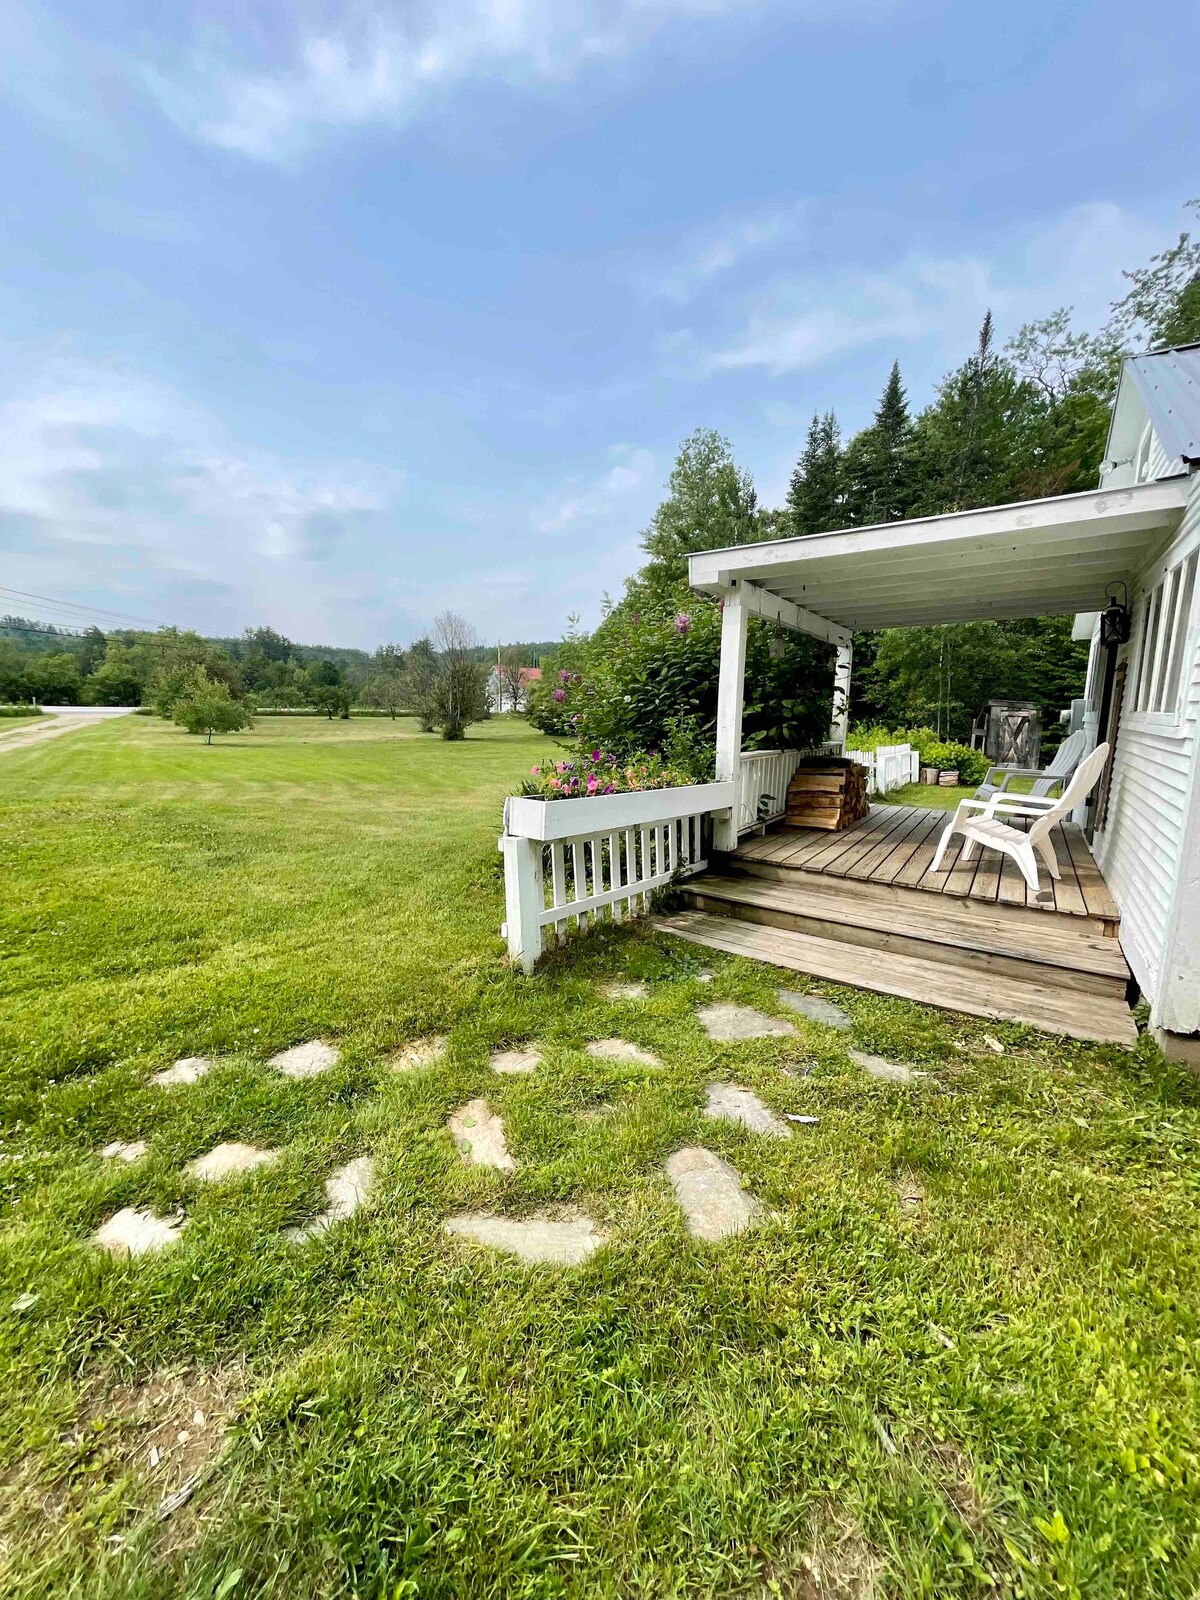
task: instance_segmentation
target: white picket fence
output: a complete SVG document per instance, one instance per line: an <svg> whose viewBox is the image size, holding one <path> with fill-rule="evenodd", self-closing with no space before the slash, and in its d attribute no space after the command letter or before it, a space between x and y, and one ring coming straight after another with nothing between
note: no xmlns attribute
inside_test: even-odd
<svg viewBox="0 0 1200 1600"><path fill-rule="evenodd" d="M712 816L736 813L739 835L784 816L789 782L803 756L841 753L835 743L806 751L743 751L738 781L557 801L511 796L505 803L504 832L499 841L505 869L506 921L502 929L511 957L529 973L547 943L564 943L572 924L581 931L604 918L617 922L648 911L653 891L706 868ZM867 753L845 752L868 768L869 792L884 792L916 779L918 757L907 745Z"/></svg>
<svg viewBox="0 0 1200 1600"><path fill-rule="evenodd" d="M920 761L918 752L907 744L893 746L882 746L873 751L856 751L848 749L844 752L846 757L864 766L868 772L867 784L868 794L883 794L918 781Z"/></svg>
<svg viewBox="0 0 1200 1600"><path fill-rule="evenodd" d="M505 832L499 842L505 865L506 921L502 929L511 956L530 972L547 942L564 943L572 924L581 931L607 917L616 923L649 910L652 892L706 867L711 814L728 813L736 796L733 783L720 783L556 802L511 797L505 804Z"/></svg>

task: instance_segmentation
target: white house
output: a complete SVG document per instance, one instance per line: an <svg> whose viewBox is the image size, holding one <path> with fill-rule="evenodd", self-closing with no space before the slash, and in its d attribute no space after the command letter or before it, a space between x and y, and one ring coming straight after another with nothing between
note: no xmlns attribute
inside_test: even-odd
<svg viewBox="0 0 1200 1600"><path fill-rule="evenodd" d="M686 869L689 910L661 924L679 936L827 978L1074 1034L1128 1043L1135 1035L1126 1000L1137 985L1164 1048L1185 1056L1200 1045L1200 676L1200 345L1137 357L1124 365L1100 487L1083 493L692 554L690 584L723 601L716 782L702 790L548 803L510 801L505 836L509 952L531 967L545 932L646 907L647 890ZM1082 718L1094 742L1109 741L1114 750L1101 784L1059 833L1062 877L1035 894L993 849L948 856L933 870L939 813L880 805L845 834L743 838L766 813L778 815L798 752L743 752L740 738L749 619L809 633L835 647L832 749L844 747L853 631L1066 613L1093 638ZM1127 599L1132 613L1128 643L1104 645L1098 616L1111 600Z"/></svg>

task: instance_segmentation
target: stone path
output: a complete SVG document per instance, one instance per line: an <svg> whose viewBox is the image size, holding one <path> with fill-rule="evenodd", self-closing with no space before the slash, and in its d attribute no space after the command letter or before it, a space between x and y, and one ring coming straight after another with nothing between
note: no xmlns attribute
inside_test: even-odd
<svg viewBox="0 0 1200 1600"><path fill-rule="evenodd" d="M485 1099L477 1098L469 1102L452 1115L447 1125L460 1155L468 1165L485 1166L507 1171L515 1170L516 1162L508 1151L502 1119L491 1111Z"/></svg>
<svg viewBox="0 0 1200 1600"><path fill-rule="evenodd" d="M688 1230L693 1236L707 1242L718 1242L742 1231L753 1221L760 1208L758 1202L743 1190L738 1170L714 1153L702 1147L686 1147L674 1153L664 1165L685 1218Z"/></svg>
<svg viewBox="0 0 1200 1600"><path fill-rule="evenodd" d="M537 1213L526 1219L513 1219L486 1213L463 1213L447 1218L443 1231L516 1255L527 1262L551 1262L575 1266L587 1260L604 1242L604 1235L588 1216L572 1212L553 1217L545 1213Z"/></svg>
<svg viewBox="0 0 1200 1600"><path fill-rule="evenodd" d="M790 990L779 990L778 999L784 1006L801 1014L813 1021L841 1030L849 1030L853 1025L851 1017L839 1006L819 995Z"/></svg>
<svg viewBox="0 0 1200 1600"><path fill-rule="evenodd" d="M652 1052L630 1042L617 1038L609 1038L589 1043L586 1048L588 1054L596 1059L621 1062L634 1062L649 1066L657 1067L662 1065L660 1058Z"/></svg>
<svg viewBox="0 0 1200 1600"><path fill-rule="evenodd" d="M648 996L648 989L646 984L641 982L615 982L602 985L602 992L610 999L616 1001L638 1001L645 1000Z"/></svg>
<svg viewBox="0 0 1200 1600"><path fill-rule="evenodd" d="M852 1060L870 1075L878 1080L896 1083L908 1083L928 1075L926 1073L901 1063L895 1063L877 1055L851 1049L847 1052Z"/></svg>
<svg viewBox="0 0 1200 1600"><path fill-rule="evenodd" d="M107 1220L94 1234L92 1240L94 1245L112 1255L134 1257L155 1252L177 1242L184 1224L181 1219L162 1218L147 1210L127 1206Z"/></svg>
<svg viewBox="0 0 1200 1600"><path fill-rule="evenodd" d="M194 1083L204 1076L211 1070L213 1063L206 1057L187 1057L179 1060L170 1068L156 1073L152 1081L163 1087L167 1087Z"/></svg>
<svg viewBox="0 0 1200 1600"><path fill-rule="evenodd" d="M202 1182L217 1182L246 1173L262 1166L274 1164L279 1158L276 1152L237 1142L220 1143L206 1154L191 1161L184 1169L186 1174Z"/></svg>
<svg viewBox="0 0 1200 1600"><path fill-rule="evenodd" d="M738 1086L716 1083L708 1087L705 1115L712 1119L723 1119L739 1122L751 1131L777 1138L791 1138L791 1129L750 1090Z"/></svg>
<svg viewBox="0 0 1200 1600"><path fill-rule="evenodd" d="M490 1059L491 1071L503 1075L520 1075L532 1073L543 1064L543 1058L537 1048L530 1048L493 1052Z"/></svg>
<svg viewBox="0 0 1200 1600"><path fill-rule="evenodd" d="M132 1163L138 1160L147 1153L148 1145L145 1141L127 1142L115 1141L102 1148L99 1155L106 1159L117 1159L128 1163Z"/></svg>
<svg viewBox="0 0 1200 1600"><path fill-rule="evenodd" d="M369 1196L375 1181L375 1162L370 1156L360 1156L332 1173L325 1183L327 1209L304 1225L285 1230L285 1237L292 1242L303 1242L326 1232L335 1225L354 1216Z"/></svg>
<svg viewBox="0 0 1200 1600"><path fill-rule="evenodd" d="M796 1028L785 1020L771 1017L751 1007L722 1002L701 1009L696 1015L711 1039L718 1042L732 1042L769 1037L795 1037Z"/></svg>
<svg viewBox="0 0 1200 1600"><path fill-rule="evenodd" d="M298 1080L308 1079L320 1075L334 1067L340 1058L340 1050L326 1041L318 1039L291 1047L270 1058L268 1064L280 1071L283 1076Z"/></svg>
<svg viewBox="0 0 1200 1600"><path fill-rule="evenodd" d="M447 1043L447 1036L431 1036L412 1040L390 1058L391 1069L396 1072L403 1072L423 1069L433 1064L445 1055Z"/></svg>

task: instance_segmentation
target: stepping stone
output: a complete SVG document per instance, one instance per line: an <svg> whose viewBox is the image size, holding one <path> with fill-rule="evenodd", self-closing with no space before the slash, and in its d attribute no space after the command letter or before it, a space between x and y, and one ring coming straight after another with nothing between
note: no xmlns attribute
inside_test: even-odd
<svg viewBox="0 0 1200 1600"><path fill-rule="evenodd" d="M879 1080L897 1083L909 1083L928 1074L903 1064L891 1062L877 1055L850 1049L848 1053L851 1059L873 1077Z"/></svg>
<svg viewBox="0 0 1200 1600"><path fill-rule="evenodd" d="M208 1058L198 1057L187 1057L179 1060L171 1067L155 1074L152 1081L161 1086L167 1087L194 1083L211 1071L212 1063Z"/></svg>
<svg viewBox="0 0 1200 1600"><path fill-rule="evenodd" d="M260 1166L273 1164L278 1160L277 1152L260 1149L240 1142L224 1142L215 1147L211 1151L187 1164L183 1171L190 1176L204 1182L216 1182L243 1174Z"/></svg>
<svg viewBox="0 0 1200 1600"><path fill-rule="evenodd" d="M854 1026L851 1017L839 1006L819 995L790 990L779 990L778 1000L788 1008L805 1016L811 1020L838 1029L847 1030Z"/></svg>
<svg viewBox="0 0 1200 1600"><path fill-rule="evenodd" d="M490 1063L492 1071L502 1075L520 1075L532 1073L543 1063L543 1057L537 1049L531 1048L494 1052L491 1056Z"/></svg>
<svg viewBox="0 0 1200 1600"><path fill-rule="evenodd" d="M715 975L713 971L709 969L703 969L695 975L694 981L703 984L710 984L714 981Z"/></svg>
<svg viewBox="0 0 1200 1600"><path fill-rule="evenodd" d="M268 1064L278 1069L284 1076L299 1080L311 1078L322 1074L335 1066L340 1058L340 1050L326 1041L318 1039L294 1046L279 1053L269 1059Z"/></svg>
<svg viewBox="0 0 1200 1600"><path fill-rule="evenodd" d="M615 1001L638 1001L645 1000L648 995L648 989L646 984L639 982L614 982L602 986L602 992L609 998Z"/></svg>
<svg viewBox="0 0 1200 1600"><path fill-rule="evenodd" d="M925 1199L924 1191L914 1179L908 1179L896 1185L898 1206L902 1215L912 1217L920 1215Z"/></svg>
<svg viewBox="0 0 1200 1600"><path fill-rule="evenodd" d="M158 1251L178 1241L183 1223L160 1217L149 1211L128 1206L115 1214L97 1230L92 1239L93 1244L112 1255L134 1257Z"/></svg>
<svg viewBox="0 0 1200 1600"><path fill-rule="evenodd" d="M431 1036L413 1040L392 1056L390 1062L391 1069L395 1072L402 1072L418 1070L431 1065L445 1054L447 1042L446 1036Z"/></svg>
<svg viewBox="0 0 1200 1600"><path fill-rule="evenodd" d="M553 1218L541 1212L521 1221L485 1213L461 1213L445 1220L444 1231L515 1255L528 1262L551 1262L570 1265L583 1264L604 1242L604 1236L587 1215L572 1213Z"/></svg>
<svg viewBox="0 0 1200 1600"><path fill-rule="evenodd" d="M327 1209L306 1224L285 1230L285 1237L293 1242L302 1242L326 1232L336 1224L353 1217L369 1196L375 1182L375 1166L373 1158L362 1155L334 1171L325 1182Z"/></svg>
<svg viewBox="0 0 1200 1600"><path fill-rule="evenodd" d="M611 1038L590 1042L586 1047L587 1053L595 1059L620 1062L634 1062L649 1066L661 1066L661 1060L657 1055L633 1043L617 1038Z"/></svg>
<svg viewBox="0 0 1200 1600"><path fill-rule="evenodd" d="M793 1025L785 1020L771 1017L753 1008L729 1003L719 1003L704 1008L696 1014L711 1039L720 1042L734 1042L758 1038L788 1036L795 1036L796 1031Z"/></svg>
<svg viewBox="0 0 1200 1600"><path fill-rule="evenodd" d="M728 1084L713 1084L708 1087L705 1115L710 1118L739 1122L751 1131L779 1138L791 1138L791 1129L779 1118L751 1090Z"/></svg>
<svg viewBox="0 0 1200 1600"><path fill-rule="evenodd" d="M101 1157L107 1159L117 1159L131 1164L141 1158L149 1150L146 1141L129 1142L115 1141L102 1148L100 1152Z"/></svg>
<svg viewBox="0 0 1200 1600"><path fill-rule="evenodd" d="M451 1116L448 1126L456 1147L467 1165L486 1166L505 1171L515 1170L516 1163L508 1151L502 1119L490 1111L486 1100L476 1097Z"/></svg>
<svg viewBox="0 0 1200 1600"><path fill-rule="evenodd" d="M714 1153L702 1147L686 1147L674 1153L665 1163L665 1168L685 1217L688 1231L695 1237L708 1242L718 1242L745 1229L759 1211L758 1202L741 1188L740 1175L735 1168Z"/></svg>

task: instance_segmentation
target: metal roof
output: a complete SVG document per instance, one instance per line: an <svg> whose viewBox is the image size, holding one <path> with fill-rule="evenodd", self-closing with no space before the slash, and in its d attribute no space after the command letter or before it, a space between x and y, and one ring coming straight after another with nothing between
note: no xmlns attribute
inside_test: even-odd
<svg viewBox="0 0 1200 1600"><path fill-rule="evenodd" d="M1200 344L1193 344L1129 358L1124 366L1135 382L1156 435L1167 457L1188 464L1200 462Z"/></svg>

